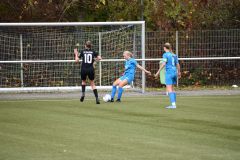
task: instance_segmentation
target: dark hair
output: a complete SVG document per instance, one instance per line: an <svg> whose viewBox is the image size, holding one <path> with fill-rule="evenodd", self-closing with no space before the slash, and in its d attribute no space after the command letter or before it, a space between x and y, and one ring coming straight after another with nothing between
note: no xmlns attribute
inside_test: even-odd
<svg viewBox="0 0 240 160"><path fill-rule="evenodd" d="M87 41L85 44L85 45L87 48L91 48L92 46L92 45L91 41Z"/></svg>

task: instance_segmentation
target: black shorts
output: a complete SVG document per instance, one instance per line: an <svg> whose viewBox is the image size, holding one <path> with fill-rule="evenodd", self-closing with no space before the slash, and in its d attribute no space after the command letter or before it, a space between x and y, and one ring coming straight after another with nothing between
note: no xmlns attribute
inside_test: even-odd
<svg viewBox="0 0 240 160"><path fill-rule="evenodd" d="M82 68L81 71L81 79L85 81L87 77L91 80L94 80L95 77L93 76L95 75L94 72L94 68L90 67L91 68Z"/></svg>

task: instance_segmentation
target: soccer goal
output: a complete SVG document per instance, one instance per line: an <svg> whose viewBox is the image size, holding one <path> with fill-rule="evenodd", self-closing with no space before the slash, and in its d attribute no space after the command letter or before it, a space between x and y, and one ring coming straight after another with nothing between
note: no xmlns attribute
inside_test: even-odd
<svg viewBox="0 0 240 160"><path fill-rule="evenodd" d="M98 89L110 89L113 82L116 78L120 77L124 70L124 60L122 55L123 51L128 50L133 52L136 59L145 59L145 21L132 21L130 22L97 22L55 23L0 23L0 71L1 75L0 80L0 92L9 91L44 91L79 90L81 85L80 72L81 63L76 64L74 60L73 48L83 49L86 41L89 40L93 43L93 49L102 56L103 60L95 64L95 81ZM145 74L141 72L136 72L135 80L131 87L144 93L145 87ZM138 61L144 67L145 61Z"/></svg>

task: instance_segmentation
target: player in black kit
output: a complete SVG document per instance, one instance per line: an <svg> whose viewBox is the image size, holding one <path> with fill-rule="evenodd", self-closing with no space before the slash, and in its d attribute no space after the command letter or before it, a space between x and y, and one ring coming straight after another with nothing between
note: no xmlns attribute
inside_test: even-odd
<svg viewBox="0 0 240 160"><path fill-rule="evenodd" d="M90 84L95 96L96 100L96 104L100 104L100 102L98 98L98 94L94 81L94 65L93 67L94 60L101 60L101 56L98 55L98 53L91 49L92 45L90 41L87 41L85 44L85 49L80 51L80 54L79 54L77 49L76 48L74 49L75 59L76 62L79 62L79 58L83 59L82 60L81 72L82 86L82 95L80 99L81 103L82 101L83 103L85 96L86 78L88 77L90 81Z"/></svg>

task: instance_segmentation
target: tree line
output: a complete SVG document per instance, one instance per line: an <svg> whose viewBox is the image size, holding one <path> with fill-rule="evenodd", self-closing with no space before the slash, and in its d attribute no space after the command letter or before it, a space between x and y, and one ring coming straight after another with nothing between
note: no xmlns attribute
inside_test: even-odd
<svg viewBox="0 0 240 160"><path fill-rule="evenodd" d="M165 31L172 30L186 30L209 29L219 29L240 28L240 0L162 0L5 0L0 2L0 22L84 22L88 22L92 21L96 22L103 21L131 21L144 20L146 21L147 29L152 31L157 30L161 30Z"/></svg>

